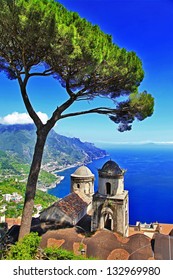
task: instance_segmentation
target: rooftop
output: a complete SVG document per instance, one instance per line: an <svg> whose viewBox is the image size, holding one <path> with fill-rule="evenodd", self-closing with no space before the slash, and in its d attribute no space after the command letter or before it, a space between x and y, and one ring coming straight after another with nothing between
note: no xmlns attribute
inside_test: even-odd
<svg viewBox="0 0 173 280"><path fill-rule="evenodd" d="M53 205L56 206L60 209L60 210L73 219L77 217L77 216L82 210L83 209L87 206L87 203L81 199L81 198L78 194L74 193L70 193L69 195L60 200Z"/></svg>
<svg viewBox="0 0 173 280"><path fill-rule="evenodd" d="M104 173L112 175L122 175L124 174L124 170L120 168L118 164L115 162L111 160L110 160L106 162L100 170L99 168L99 172L102 173Z"/></svg>
<svg viewBox="0 0 173 280"><path fill-rule="evenodd" d="M81 211L87 207L87 202L82 199L78 194L74 193L71 193L65 197L64 198L59 200L49 207L41 212L40 217L41 220L50 220L54 219L55 220L59 218L60 212L67 216L72 220L78 217L78 215Z"/></svg>
<svg viewBox="0 0 173 280"><path fill-rule="evenodd" d="M71 176L76 177L92 177L90 176L94 177L94 175L89 168L83 165L84 166L80 166Z"/></svg>

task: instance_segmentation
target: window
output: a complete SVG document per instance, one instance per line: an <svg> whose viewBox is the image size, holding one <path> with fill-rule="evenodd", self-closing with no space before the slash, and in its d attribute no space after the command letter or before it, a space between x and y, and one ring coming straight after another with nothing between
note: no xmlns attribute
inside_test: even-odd
<svg viewBox="0 0 173 280"><path fill-rule="evenodd" d="M80 184L78 182L77 186L78 190L80 188Z"/></svg>
<svg viewBox="0 0 173 280"><path fill-rule="evenodd" d="M108 181L106 184L106 193L107 195L111 195L111 185Z"/></svg>
<svg viewBox="0 0 173 280"><path fill-rule="evenodd" d="M128 211L126 209L125 214L125 226L127 226L128 222Z"/></svg>

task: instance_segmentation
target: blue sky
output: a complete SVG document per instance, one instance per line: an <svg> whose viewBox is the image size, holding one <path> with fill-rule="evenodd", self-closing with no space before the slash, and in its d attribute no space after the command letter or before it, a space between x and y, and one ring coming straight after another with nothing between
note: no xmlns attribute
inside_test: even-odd
<svg viewBox="0 0 173 280"><path fill-rule="evenodd" d="M126 142L173 142L173 31L173 1L169 0L84 0L59 0L67 9L78 12L80 16L85 18L94 24L98 24L104 32L112 35L114 43L129 50L135 51L142 61L145 74L144 79L140 87L141 91L146 90L154 96L155 100L155 110L153 116L141 122L135 122L131 131L122 133L118 132L115 124L109 120L107 116L93 115L75 117L60 121L55 128L58 133L72 137L79 137L82 141L119 143ZM60 94L63 90L57 82L51 78L34 78L28 88L35 109L50 116L51 113L62 100ZM20 113L26 113L19 91L18 86L16 81L9 81L6 77L0 74L0 122L4 122L4 117L15 112L17 112L13 119L21 117ZM73 108L89 108L92 104L79 102ZM104 100L94 100L94 105L100 105ZM67 97L65 92L63 96ZM23 119L26 116L22 115Z"/></svg>

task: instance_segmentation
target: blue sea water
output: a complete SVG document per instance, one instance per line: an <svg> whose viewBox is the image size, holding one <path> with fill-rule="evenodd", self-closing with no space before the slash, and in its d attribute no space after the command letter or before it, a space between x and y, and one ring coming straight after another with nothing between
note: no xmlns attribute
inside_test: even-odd
<svg viewBox="0 0 173 280"><path fill-rule="evenodd" d="M129 214L130 224L133 225L138 221L150 223L157 221L161 223L173 223L173 145L151 145L123 145L105 146L103 147L110 156L96 160L95 160L87 165L95 176L95 191L97 190L98 182L98 174L97 169L101 168L105 162L111 158L113 160L122 168L126 170L125 177L125 189L129 191ZM58 173L60 175L65 177L56 188L49 190L49 193L62 198L70 192L70 175L77 169L76 168L71 168Z"/></svg>

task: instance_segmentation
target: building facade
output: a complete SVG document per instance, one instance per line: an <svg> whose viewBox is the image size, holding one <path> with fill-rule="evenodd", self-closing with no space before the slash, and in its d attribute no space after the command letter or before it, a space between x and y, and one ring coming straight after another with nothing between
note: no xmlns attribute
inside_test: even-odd
<svg viewBox="0 0 173 280"><path fill-rule="evenodd" d="M94 174L85 166L79 167L71 176L71 193L43 211L40 215L40 220L45 222L49 221L65 225L75 225L87 214L91 215L91 231L95 231L102 228L117 232L124 236L128 236L129 211L128 210L128 191L124 190L124 175L125 171L118 166L118 164L111 160L109 160L104 164L102 168L98 170L99 179L98 184L98 191L94 194Z"/></svg>
<svg viewBox="0 0 173 280"><path fill-rule="evenodd" d="M41 212L40 217L41 222L53 222L60 225L67 226L71 225L72 226L76 225L83 217L91 211L92 207L92 197L94 193L94 176L89 169L85 166L80 166L71 176L71 192L65 197L59 200L49 207Z"/></svg>
<svg viewBox="0 0 173 280"><path fill-rule="evenodd" d="M125 171L118 166L118 164L111 160L109 160L104 164L102 168L98 170L99 177L98 190L93 196L93 200L92 205L93 212L91 222L91 230L94 231L105 228L119 233L124 236L128 236L129 213L128 206L128 191L124 190L124 175Z"/></svg>

